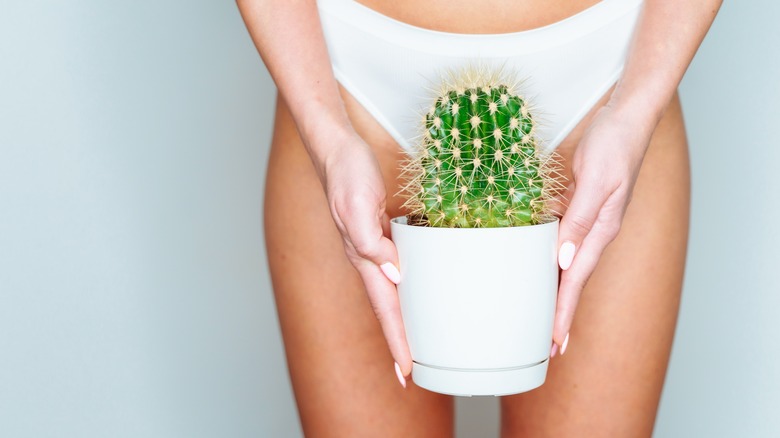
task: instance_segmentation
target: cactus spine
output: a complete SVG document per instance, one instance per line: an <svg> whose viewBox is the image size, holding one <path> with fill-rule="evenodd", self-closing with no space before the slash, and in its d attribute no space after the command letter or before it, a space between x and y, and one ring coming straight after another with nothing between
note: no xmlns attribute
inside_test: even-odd
<svg viewBox="0 0 780 438"><path fill-rule="evenodd" d="M500 70L491 72L485 67L470 67L458 73L450 72L428 113L423 116L423 131L416 148L403 166L405 183L402 190L408 198L404 204L410 224L439 227L503 227L539 224L554 220L549 202L562 190L556 155L541 153L536 133L537 125L528 101L515 92L516 84L510 84Z"/></svg>

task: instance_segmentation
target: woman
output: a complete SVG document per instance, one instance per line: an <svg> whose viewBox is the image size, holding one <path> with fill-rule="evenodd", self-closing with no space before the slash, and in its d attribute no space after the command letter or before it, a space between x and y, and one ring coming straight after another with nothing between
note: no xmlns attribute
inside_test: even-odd
<svg viewBox="0 0 780 438"><path fill-rule="evenodd" d="M265 194L265 234L273 284L291 379L304 431L307 436L453 436L453 397L428 391L409 383L412 365L394 285L400 278L395 248L388 238L388 218L402 215L397 190L401 145L374 116L335 80L327 45L316 1L238 0L238 6L254 41L279 90ZM569 182L568 207L561 220L558 261L562 270L547 383L534 391L501 398L502 436L651 436L676 325L688 235L689 173L687 146L677 86L720 7L721 0L645 0L632 32L624 68L617 82L557 145ZM360 0L384 20L396 20L419 28L461 34L496 34L518 32L556 23L596 5L595 0L522 0L448 1L445 8L432 0ZM390 379L394 368L401 385Z"/></svg>

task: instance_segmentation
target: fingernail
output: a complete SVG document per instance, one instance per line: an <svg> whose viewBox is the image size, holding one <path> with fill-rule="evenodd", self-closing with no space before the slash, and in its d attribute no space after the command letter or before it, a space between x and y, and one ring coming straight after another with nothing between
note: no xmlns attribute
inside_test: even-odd
<svg viewBox="0 0 780 438"><path fill-rule="evenodd" d="M573 242L567 241L560 246L558 257L558 262L561 269L566 270L570 267L574 257L575 253L575 246Z"/></svg>
<svg viewBox="0 0 780 438"><path fill-rule="evenodd" d="M552 358L553 357L556 355L558 349L558 345L555 343L553 343L553 345L551 349L550 357Z"/></svg>
<svg viewBox="0 0 780 438"><path fill-rule="evenodd" d="M398 284L400 281L400 273L393 263L387 262L379 266L385 275L389 280L395 284Z"/></svg>
<svg viewBox="0 0 780 438"><path fill-rule="evenodd" d="M569 339L569 335L568 332L565 338L561 347L561 354L562 356L565 352Z"/></svg>
<svg viewBox="0 0 780 438"><path fill-rule="evenodd" d="M395 371L398 379L401 384L405 389L406 387L406 380L403 375L397 362L394 362Z"/></svg>

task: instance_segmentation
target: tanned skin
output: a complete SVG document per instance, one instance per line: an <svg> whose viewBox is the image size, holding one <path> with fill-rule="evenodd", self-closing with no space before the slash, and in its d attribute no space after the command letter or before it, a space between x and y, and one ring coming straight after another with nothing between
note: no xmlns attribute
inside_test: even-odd
<svg viewBox="0 0 780 438"><path fill-rule="evenodd" d="M279 90L265 192L264 221L268 257L289 370L304 433L309 437L380 436L453 437L454 398L417 387L411 380L411 357L405 338L395 286L386 269L398 266L396 249L388 237L388 218L403 215L397 193L401 148L334 79L314 0L240 0L236 1L251 36ZM573 436L637 437L651 436L665 377L678 313L688 236L690 183L687 142L677 86L720 7L721 0L645 0L623 75L559 147L569 181L568 207L562 218L559 245L569 242L576 248L572 263L562 273L547 382L531 392L501 398L502 437ZM362 0L367 7L413 25L450 32L499 33L526 30L555 22L595 4L593 0L520 0L449 1L445 9L435 0ZM398 363L404 386L396 378L393 361Z"/></svg>

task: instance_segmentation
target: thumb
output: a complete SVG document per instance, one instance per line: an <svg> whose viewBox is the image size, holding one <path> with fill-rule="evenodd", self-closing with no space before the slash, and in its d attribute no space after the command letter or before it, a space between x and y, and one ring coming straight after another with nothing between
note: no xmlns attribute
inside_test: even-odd
<svg viewBox="0 0 780 438"><path fill-rule="evenodd" d="M381 224L383 236L379 244L383 247L380 250L380 257L373 261L379 265L381 270L390 281L397 285L400 281L400 273L398 267L398 260L397 249L391 238L391 233L390 220L388 214L384 213L381 219Z"/></svg>
<svg viewBox="0 0 780 438"><path fill-rule="evenodd" d="M392 240L391 237L391 228L389 215L385 212L382 217L381 219L381 223L383 234L386 237Z"/></svg>
<svg viewBox="0 0 780 438"><path fill-rule="evenodd" d="M561 219L558 242L558 262L561 269L565 271L570 267L576 254L585 238L594 226L600 211L608 197L608 193L599 189L593 184L583 184L575 188L571 203Z"/></svg>
<svg viewBox="0 0 780 438"><path fill-rule="evenodd" d="M398 269L398 257L396 247L390 238L389 216L383 212L379 218L372 215L357 215L345 224L348 239L356 255L363 259L374 263L392 283L396 284L400 283L400 273Z"/></svg>
<svg viewBox="0 0 780 438"><path fill-rule="evenodd" d="M597 185L589 184L582 184L575 188L571 204L561 220L559 231L558 262L561 269L566 272L562 273L558 293L553 334L554 344L551 354L554 355L558 345L562 354L568 342L568 333L581 290L578 286L590 273L590 265L594 265L591 240L587 238L596 223L600 212L608 197ZM575 256L579 252L584 259L586 264L576 263L571 271L567 271L572 266ZM581 251L584 242L590 245Z"/></svg>

